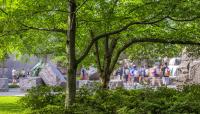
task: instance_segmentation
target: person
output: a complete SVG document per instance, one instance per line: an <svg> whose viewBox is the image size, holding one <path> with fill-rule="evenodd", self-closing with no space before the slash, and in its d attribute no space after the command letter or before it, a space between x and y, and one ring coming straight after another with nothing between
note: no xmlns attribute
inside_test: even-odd
<svg viewBox="0 0 200 114"><path fill-rule="evenodd" d="M30 72L27 72L26 76L29 77L30 77Z"/></svg>
<svg viewBox="0 0 200 114"><path fill-rule="evenodd" d="M160 76L160 67L158 66L154 66L151 70L152 76L152 80L153 78L152 82L152 86L156 86L157 83L159 87L160 85L161 87Z"/></svg>
<svg viewBox="0 0 200 114"><path fill-rule="evenodd" d="M145 73L143 83L145 84L149 84L149 67L145 66L144 69L145 69Z"/></svg>
<svg viewBox="0 0 200 114"><path fill-rule="evenodd" d="M146 74L145 69L144 65L143 67L142 65L141 68L139 70L139 83L144 83L144 78Z"/></svg>
<svg viewBox="0 0 200 114"><path fill-rule="evenodd" d="M15 84L17 83L17 72L14 68L12 71L12 83Z"/></svg>
<svg viewBox="0 0 200 114"><path fill-rule="evenodd" d="M21 71L21 73L22 77L26 77L26 73L25 75L26 71L25 72L24 67Z"/></svg>
<svg viewBox="0 0 200 114"><path fill-rule="evenodd" d="M134 83L134 72L135 70L133 66L131 67L130 68L130 76L131 80L129 81L131 81L131 85L135 84Z"/></svg>
<svg viewBox="0 0 200 114"><path fill-rule="evenodd" d="M122 67L121 65L120 72L120 80L123 80L123 77L124 73L123 75L124 69L123 65Z"/></svg>
<svg viewBox="0 0 200 114"><path fill-rule="evenodd" d="M81 80L87 80L87 75L86 70L84 66L82 66L81 71Z"/></svg>
<svg viewBox="0 0 200 114"><path fill-rule="evenodd" d="M124 71L124 75L125 81L127 84L128 80L129 72L128 66L125 66Z"/></svg>
<svg viewBox="0 0 200 114"><path fill-rule="evenodd" d="M118 80L121 80L122 72L122 70L120 66L116 71L116 75L115 73L116 78L114 79Z"/></svg>
<svg viewBox="0 0 200 114"><path fill-rule="evenodd" d="M134 87L138 82L139 84L139 73L136 65L133 65L134 70L133 83Z"/></svg>
<svg viewBox="0 0 200 114"><path fill-rule="evenodd" d="M162 70L162 80L164 85L167 86L169 83L170 70L167 65L167 63L165 63L161 70Z"/></svg>

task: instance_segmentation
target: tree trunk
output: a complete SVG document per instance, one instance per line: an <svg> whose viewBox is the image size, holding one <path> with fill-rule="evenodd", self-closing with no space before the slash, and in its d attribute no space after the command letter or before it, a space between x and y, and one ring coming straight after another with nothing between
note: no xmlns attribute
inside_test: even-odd
<svg viewBox="0 0 200 114"><path fill-rule="evenodd" d="M102 84L102 88L107 89L108 89L109 85L110 77L113 70L112 65L111 67L111 63L113 52L115 48L117 43L117 39L115 39L113 38L109 43L109 39L110 40L108 36L107 35L104 41L104 60L103 65L101 65L100 56L99 58L100 54L98 48L98 42L95 42L95 48L96 54L95 52L96 58L96 59L98 66L98 71L100 72L100 76ZM93 34L92 35L93 37Z"/></svg>
<svg viewBox="0 0 200 114"><path fill-rule="evenodd" d="M101 75L102 81L102 86L104 89L108 89L108 85L110 80L110 74L111 74L109 69L111 61L111 56L112 54L110 52L109 43L109 39L110 38L106 37L104 43L104 63L103 68L104 66L103 71Z"/></svg>
<svg viewBox="0 0 200 114"><path fill-rule="evenodd" d="M111 74L107 72L103 72L101 75L102 85L103 90L104 89L108 89L109 88L110 76Z"/></svg>
<svg viewBox="0 0 200 114"><path fill-rule="evenodd" d="M68 96L66 96L65 103L65 108L69 108L69 106L70 106L75 102L76 88L76 72L77 68L75 52L75 43L76 27L76 13L75 15L76 7L76 1L74 0L69 0L69 7L68 11L69 9L68 26L68 30L67 39L66 50L68 53L68 58L69 62L68 69L68 79L67 90Z"/></svg>

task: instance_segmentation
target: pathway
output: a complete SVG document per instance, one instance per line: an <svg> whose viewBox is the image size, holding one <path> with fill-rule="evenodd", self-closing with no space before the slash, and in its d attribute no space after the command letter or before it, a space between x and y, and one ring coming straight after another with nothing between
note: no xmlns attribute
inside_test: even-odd
<svg viewBox="0 0 200 114"><path fill-rule="evenodd" d="M0 92L0 96L23 96L27 93L22 91L21 92L20 88L9 88L9 91L7 92Z"/></svg>

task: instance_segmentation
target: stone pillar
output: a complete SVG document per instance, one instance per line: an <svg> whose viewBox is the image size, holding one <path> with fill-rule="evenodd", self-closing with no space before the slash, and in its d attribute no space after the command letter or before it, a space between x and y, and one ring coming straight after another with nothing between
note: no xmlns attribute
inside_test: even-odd
<svg viewBox="0 0 200 114"><path fill-rule="evenodd" d="M0 78L0 92L8 92L9 87L8 86L8 78Z"/></svg>

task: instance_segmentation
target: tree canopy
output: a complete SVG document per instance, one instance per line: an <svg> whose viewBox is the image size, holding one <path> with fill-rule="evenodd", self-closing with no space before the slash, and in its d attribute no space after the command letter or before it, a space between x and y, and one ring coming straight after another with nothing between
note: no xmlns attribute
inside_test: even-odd
<svg viewBox="0 0 200 114"><path fill-rule="evenodd" d="M200 0L78 0L80 1L72 0L0 0L0 42L0 57L3 58L8 53L15 51L24 54L43 55L50 54L66 62L69 69L68 74L69 78L70 92L74 92L71 96L75 96L75 78L77 66L82 62L94 62L94 55L98 55L96 62L104 65L102 69L104 71L104 75L108 75L111 73L121 53L126 50L130 55L134 55L139 58L144 54L151 53L146 57L170 55L175 55L180 49L182 44L196 45L200 45L199 30L199 24L200 12L198 9L200 6ZM91 49L93 49L94 53L91 53ZM181 44L179 45L172 45L173 44Z"/></svg>

